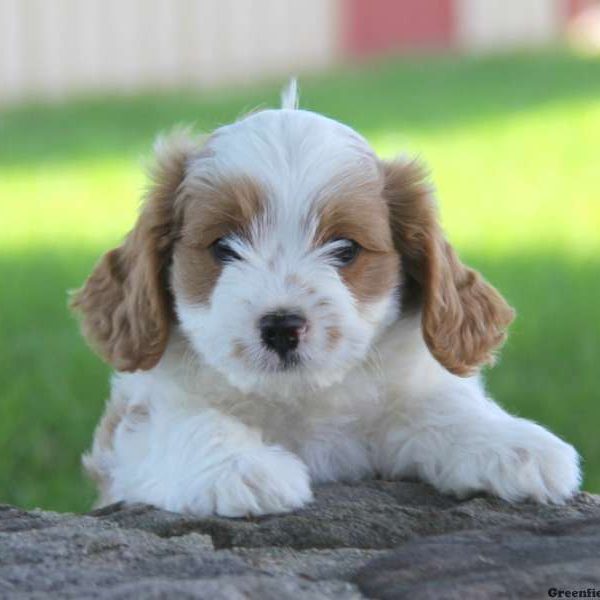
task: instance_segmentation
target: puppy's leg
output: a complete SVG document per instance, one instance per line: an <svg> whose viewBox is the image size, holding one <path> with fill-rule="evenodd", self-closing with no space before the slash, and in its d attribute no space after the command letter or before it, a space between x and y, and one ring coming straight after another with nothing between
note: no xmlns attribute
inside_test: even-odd
<svg viewBox="0 0 600 600"><path fill-rule="evenodd" d="M105 476L104 489L105 501L145 502L168 510L204 516L215 514L232 517L286 512L303 506L312 499L308 470L298 457L280 447L263 443L259 432L236 420L211 409L195 414L156 407L146 409L141 419L139 407L128 410L115 428L111 447L102 449L96 443L91 454L84 458L85 466L92 472L100 466Z"/></svg>
<svg viewBox="0 0 600 600"><path fill-rule="evenodd" d="M416 476L428 482L441 491L464 497L474 492L485 491L510 501L529 499L541 502L563 503L576 492L580 484L579 458L574 448L537 424L508 414L486 397L476 380L459 382L454 388L415 402L386 429L377 446L379 467L384 475L393 477Z"/></svg>

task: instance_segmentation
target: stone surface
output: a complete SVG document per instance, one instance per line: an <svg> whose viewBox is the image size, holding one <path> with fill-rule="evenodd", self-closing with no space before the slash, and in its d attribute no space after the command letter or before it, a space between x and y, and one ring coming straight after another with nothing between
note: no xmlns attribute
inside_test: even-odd
<svg viewBox="0 0 600 600"><path fill-rule="evenodd" d="M567 590L594 588L600 593L600 517L581 520L559 520L544 526L527 526L449 534L414 540L372 562L359 572L355 579L363 593L369 597L388 599L416 598L425 599L449 598L460 600L467 598L548 598L550 588Z"/></svg>
<svg viewBox="0 0 600 600"><path fill-rule="evenodd" d="M117 504L80 516L39 511L28 512L0 505L0 598L228 598L292 599L424 598L547 597L548 588L579 589L596 586L600 595L600 498L582 493L567 506L511 505L494 498L477 497L462 501L442 496L420 483L367 481L354 484L331 484L316 489L316 501L306 509L292 514L249 519L191 518L140 505L128 506Z"/></svg>

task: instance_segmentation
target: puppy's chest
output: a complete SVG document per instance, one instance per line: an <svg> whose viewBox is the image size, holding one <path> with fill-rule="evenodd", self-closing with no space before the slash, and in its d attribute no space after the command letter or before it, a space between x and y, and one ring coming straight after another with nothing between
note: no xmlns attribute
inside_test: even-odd
<svg viewBox="0 0 600 600"><path fill-rule="evenodd" d="M334 436L367 437L381 417L385 408L385 394L379 386L370 381L362 381L351 385L343 385L309 394L300 393L284 400L279 398L257 398L251 403L246 402L230 406L230 414L238 418L249 426L260 430L266 442L279 444L290 449L296 449L311 440L319 440Z"/></svg>

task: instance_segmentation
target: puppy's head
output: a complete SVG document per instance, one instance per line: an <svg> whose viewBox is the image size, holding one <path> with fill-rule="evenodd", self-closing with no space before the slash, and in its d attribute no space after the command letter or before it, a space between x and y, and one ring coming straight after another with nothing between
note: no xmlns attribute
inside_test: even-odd
<svg viewBox="0 0 600 600"><path fill-rule="evenodd" d="M159 144L153 182L135 227L121 246L107 253L72 302L81 315L84 333L102 356L120 370L151 369L165 350L171 328L176 322L198 354L243 391L293 380L325 385L335 382L366 357L376 336L401 315L407 289L417 290L422 314L423 335L433 355L450 371L463 375L492 359L492 351L502 342L513 313L498 293L473 271L462 265L439 229L434 201L418 166L410 163L383 163L377 159L364 139L351 129L323 116L295 109L266 110L215 131L203 144L181 133Z"/></svg>

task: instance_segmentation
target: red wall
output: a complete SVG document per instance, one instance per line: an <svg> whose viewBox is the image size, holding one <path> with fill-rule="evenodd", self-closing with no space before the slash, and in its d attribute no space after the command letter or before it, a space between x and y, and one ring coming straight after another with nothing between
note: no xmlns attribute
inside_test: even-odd
<svg viewBox="0 0 600 600"><path fill-rule="evenodd" d="M580 11L595 4L594 0L567 0L567 16L570 17L576 16Z"/></svg>
<svg viewBox="0 0 600 600"><path fill-rule="evenodd" d="M365 55L397 49L413 49L444 48L452 45L454 37L454 21L453 0L344 0L344 42L346 51L353 56Z"/></svg>

